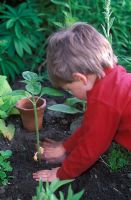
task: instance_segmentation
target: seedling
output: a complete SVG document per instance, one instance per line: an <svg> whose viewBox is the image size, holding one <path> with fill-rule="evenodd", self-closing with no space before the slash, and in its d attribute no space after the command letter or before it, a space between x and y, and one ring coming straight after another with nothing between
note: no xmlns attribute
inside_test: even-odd
<svg viewBox="0 0 131 200"><path fill-rule="evenodd" d="M72 98L67 98L63 104L56 104L48 107L48 109L53 111L66 113L71 114L81 113L85 112L86 108L86 102L83 100L81 100L75 97L70 97Z"/></svg>
<svg viewBox="0 0 131 200"><path fill-rule="evenodd" d="M43 151L41 147L40 149L39 134L38 122L37 107L37 103L41 97L42 95L49 94L47 95L62 96L63 94L63 93L55 89L46 87L42 88L41 81L42 81L42 77L38 76L36 73L28 71L26 71L22 73L22 76L24 80L21 82L23 82L27 85L25 85L26 94L27 99L32 103L34 111L35 122L35 126L37 142L37 154L38 160L40 163L41 154ZM36 159L36 156L35 157Z"/></svg>
<svg viewBox="0 0 131 200"><path fill-rule="evenodd" d="M38 159L39 163L41 160L40 156L41 152L40 150L39 133L38 122L37 107L37 103L41 96L43 95L42 90L41 81L42 81L41 79L36 73L28 71L26 71L22 73L22 76L24 80L21 82L23 82L27 85L25 85L25 89L27 93L27 96L26 96L31 103L32 103L34 111L35 121L36 136L37 144ZM37 94L37 100L35 97Z"/></svg>
<svg viewBox="0 0 131 200"><path fill-rule="evenodd" d="M129 160L128 156L129 158L128 152L124 150L118 146L116 148L112 149L110 153L109 152L108 164L111 171L114 172L118 171L122 169L128 164Z"/></svg>

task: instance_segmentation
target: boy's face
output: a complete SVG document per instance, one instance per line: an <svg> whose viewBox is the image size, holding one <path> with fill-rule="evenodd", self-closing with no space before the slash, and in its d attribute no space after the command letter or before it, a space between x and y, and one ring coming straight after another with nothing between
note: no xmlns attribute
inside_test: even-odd
<svg viewBox="0 0 131 200"><path fill-rule="evenodd" d="M84 100L86 99L86 95L87 89L86 85L84 84L83 83L80 79L79 81L73 81L72 83L68 83L64 84L62 88L65 90L69 91L71 94L79 99Z"/></svg>

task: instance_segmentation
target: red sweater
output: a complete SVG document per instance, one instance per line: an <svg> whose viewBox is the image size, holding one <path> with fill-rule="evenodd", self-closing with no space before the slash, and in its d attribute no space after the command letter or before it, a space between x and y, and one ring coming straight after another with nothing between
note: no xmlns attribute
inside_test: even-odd
<svg viewBox="0 0 131 200"><path fill-rule="evenodd" d="M64 160L62 165L59 169L57 173L57 177L61 179L69 179L74 178L78 176L96 162L99 158L108 148L113 140L114 140L131 151L131 73L127 73L125 69L120 66L116 65L114 69L107 68L105 71L106 75L105 77L96 81L94 86L92 90L87 93L88 106L86 111L84 117L81 127L76 130L64 143L65 150L70 153L68 157Z"/></svg>

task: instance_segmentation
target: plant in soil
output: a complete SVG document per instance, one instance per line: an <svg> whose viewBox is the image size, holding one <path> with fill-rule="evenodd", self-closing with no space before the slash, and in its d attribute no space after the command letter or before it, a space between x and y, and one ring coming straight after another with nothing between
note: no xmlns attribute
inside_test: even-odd
<svg viewBox="0 0 131 200"><path fill-rule="evenodd" d="M25 63L32 64L36 55L34 55L36 47L38 51L39 44L41 46L44 37L44 33L39 29L42 22L42 21L36 9L31 6L30 7L28 3L20 3L18 6L14 7L4 2L5 3L1 3L0 26L0 37L2 40L2 46L4 46L0 56L1 58L0 66L0 70L2 74L7 76L14 80L16 75L20 74L24 70L26 65ZM39 60L41 55L39 53Z"/></svg>
<svg viewBox="0 0 131 200"><path fill-rule="evenodd" d="M44 187L43 188L43 184L41 180L39 182L39 186L37 188L36 192L36 196L33 197L32 200L38 200L42 199L49 200L53 199L56 200L63 200L65 199L64 196L63 192L60 191L59 193L59 197L58 199L56 195L55 194L56 190L60 188L62 186L68 183L72 182L72 180L61 180L57 179L55 180L51 183L46 182L46 186ZM71 186L69 186L67 195L66 199L70 200L74 200L73 199L77 200L81 199L82 196L84 192L83 190L75 194L74 194L72 189Z"/></svg>
<svg viewBox="0 0 131 200"><path fill-rule="evenodd" d="M130 156L128 152L129 151L127 151L124 149L120 148L120 146L118 145L110 151L108 159L108 165L110 169L110 171L115 172L116 172L122 169L127 165L128 165L129 161L129 156Z"/></svg>
<svg viewBox="0 0 131 200"><path fill-rule="evenodd" d="M14 124L10 123L6 124L5 120L11 115L15 114L19 114L17 110L14 108L17 101L25 95L23 90L12 90L7 80L5 79L8 77L0 75L0 133L6 138L10 140L13 138L15 130L15 128Z"/></svg>
<svg viewBox="0 0 131 200"><path fill-rule="evenodd" d="M39 163L41 159L40 157L41 151L39 137L39 131L38 120L37 105L42 95L43 95L42 90L41 81L42 81L41 77L39 77L36 73L28 71L26 71L22 73L22 76L24 80L22 82L26 83L25 84L25 89L27 93L26 98L27 98L29 102L31 102L33 107L34 113L34 119L36 135L37 145L37 152L38 159Z"/></svg>
<svg viewBox="0 0 131 200"><path fill-rule="evenodd" d="M0 151L0 186L5 185L9 184L8 183L8 175L7 173L12 171L12 168L10 164L10 161L7 160L11 157L12 153L10 150L5 150L7 151Z"/></svg>
<svg viewBox="0 0 131 200"><path fill-rule="evenodd" d="M28 119L28 123L25 126L26 129L29 124L28 130L31 131L35 128L37 141L37 154L36 153L34 159L37 160L37 156L40 163L40 154L43 153L43 148L40 147L39 136L39 129L41 129L42 125L43 115L46 103L46 100L41 98L44 94L52 95L57 96L63 96L63 93L53 88L45 87L43 88L41 83L42 81L42 77L37 75L36 73L28 71L26 71L22 73L22 76L24 80L21 81L25 83L25 93L26 98L28 101L26 104L24 100L21 108L20 102L21 101L17 102L16 106L20 111L20 113L24 106L28 106L26 107L25 108L25 112L26 110L28 111L32 109L33 108L34 115L31 116L33 120L33 122L30 122L30 119ZM22 115L22 119L22 120L24 124L26 120L23 119L24 118ZM32 107L31 107L29 103L31 103ZM40 119L39 120L39 115L40 117ZM40 112L40 114L39 114L39 110ZM35 123L35 127L34 125ZM41 109L41 112L40 110Z"/></svg>

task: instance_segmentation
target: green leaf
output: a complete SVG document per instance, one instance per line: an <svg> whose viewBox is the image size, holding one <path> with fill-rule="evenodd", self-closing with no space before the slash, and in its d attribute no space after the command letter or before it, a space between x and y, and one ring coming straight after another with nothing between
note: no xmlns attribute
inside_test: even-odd
<svg viewBox="0 0 131 200"><path fill-rule="evenodd" d="M22 98L22 97L26 96L26 91L24 90L14 90L12 91L7 93L1 96L4 97L10 96L10 98L13 97L18 98ZM18 96L19 96L20 97L18 97ZM17 101L17 100L16 99L16 101Z"/></svg>
<svg viewBox="0 0 131 200"><path fill-rule="evenodd" d="M8 115L10 116L11 115L19 115L20 113L17 108L12 108Z"/></svg>
<svg viewBox="0 0 131 200"><path fill-rule="evenodd" d="M48 87L46 87L42 88L42 90L41 95L45 95L46 93L46 95L59 96L64 96L64 93L57 89Z"/></svg>
<svg viewBox="0 0 131 200"><path fill-rule="evenodd" d="M18 16L19 14L20 16L27 7L27 3L24 2L24 3L19 4L17 12L18 12Z"/></svg>
<svg viewBox="0 0 131 200"><path fill-rule="evenodd" d="M7 150L5 151L0 151L0 155L5 159L7 159L11 157L12 155L12 151L11 150Z"/></svg>
<svg viewBox="0 0 131 200"><path fill-rule="evenodd" d="M24 71L22 74L22 76L25 80L30 81L34 80L37 81L39 80L39 78L37 74L33 72L28 71Z"/></svg>
<svg viewBox="0 0 131 200"><path fill-rule="evenodd" d="M6 76L4 76L0 75L0 96L7 94L7 93L12 92L12 90L7 80L6 81Z"/></svg>
<svg viewBox="0 0 131 200"><path fill-rule="evenodd" d="M73 107L63 104L54 104L56 105L49 106L48 109L54 111L66 113L71 114L81 113L83 112Z"/></svg>
<svg viewBox="0 0 131 200"><path fill-rule="evenodd" d="M22 40L24 50L29 54L31 55L32 53L32 51L29 45L27 45L29 44L24 41L26 40Z"/></svg>
<svg viewBox="0 0 131 200"><path fill-rule="evenodd" d="M36 45L31 39L27 38L25 38L26 41L31 47L35 48L36 46Z"/></svg>
<svg viewBox="0 0 131 200"><path fill-rule="evenodd" d="M115 18L116 17L114 17L110 19L110 28L109 26L110 30L114 22Z"/></svg>
<svg viewBox="0 0 131 200"><path fill-rule="evenodd" d="M23 56L23 47L21 42L16 38L14 40L15 49L18 55L21 57Z"/></svg>
<svg viewBox="0 0 131 200"><path fill-rule="evenodd" d="M0 179L4 179L6 177L6 173L4 172L0 172Z"/></svg>
<svg viewBox="0 0 131 200"><path fill-rule="evenodd" d="M25 86L27 91L34 95L38 95L41 91L41 83L40 82L36 82L33 84L34 83L29 83Z"/></svg>
<svg viewBox="0 0 131 200"><path fill-rule="evenodd" d="M71 184L68 189L68 192L67 199L71 199L73 194L73 189L72 191Z"/></svg>
<svg viewBox="0 0 131 200"><path fill-rule="evenodd" d="M73 181L73 179L71 180L62 180L60 181L59 179L55 179L50 185L50 189L52 192L53 193L59 188L64 185Z"/></svg>
<svg viewBox="0 0 131 200"><path fill-rule="evenodd" d="M7 185L8 181L8 179L4 178L4 180L2 180L2 185L5 185L3 186Z"/></svg>
<svg viewBox="0 0 131 200"><path fill-rule="evenodd" d="M22 29L20 23L17 21L15 24L15 33L19 40L20 38L21 40L22 34Z"/></svg>
<svg viewBox="0 0 131 200"><path fill-rule="evenodd" d="M71 97L73 98L67 98L65 102L64 103L68 105L72 106L78 103L81 103L82 104L86 102L83 100L81 100L75 97Z"/></svg>
<svg viewBox="0 0 131 200"><path fill-rule="evenodd" d="M60 196L60 200L64 200L64 195L60 190L59 194Z"/></svg>
<svg viewBox="0 0 131 200"><path fill-rule="evenodd" d="M62 1L54 0L50 0L52 3L63 6L67 8L70 8L70 5L67 3Z"/></svg>
<svg viewBox="0 0 131 200"><path fill-rule="evenodd" d="M72 200L76 199L74 200L80 200L83 194L84 194L84 190L81 191L76 194L74 194Z"/></svg>
<svg viewBox="0 0 131 200"><path fill-rule="evenodd" d="M0 118L5 119L9 116L8 115L5 111L0 110ZM0 108L1 110L1 106Z"/></svg>
<svg viewBox="0 0 131 200"><path fill-rule="evenodd" d="M17 74L19 74L19 70L17 65L16 67L16 64L12 62L7 60L6 63L8 67L8 69L13 69L13 71ZM13 72L13 74L14 74L14 73Z"/></svg>
<svg viewBox="0 0 131 200"><path fill-rule="evenodd" d="M17 15L16 10L12 7L6 4L4 6L8 9L13 16L16 16Z"/></svg>
<svg viewBox="0 0 131 200"><path fill-rule="evenodd" d="M101 24L105 37L107 38L108 37L107 34L105 27L102 25Z"/></svg>

